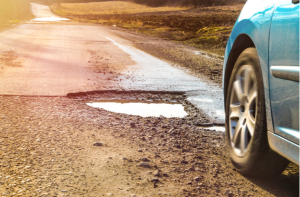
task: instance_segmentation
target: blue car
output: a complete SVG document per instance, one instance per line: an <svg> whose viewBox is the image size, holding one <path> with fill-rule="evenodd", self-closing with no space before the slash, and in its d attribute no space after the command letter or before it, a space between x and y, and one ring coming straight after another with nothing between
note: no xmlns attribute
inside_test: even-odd
<svg viewBox="0 0 300 197"><path fill-rule="evenodd" d="M227 44L224 58L223 85L226 120L226 138L232 163L240 173L253 176L269 176L279 174L286 168L289 162L299 165L299 50L299 0L248 0L245 5L233 29Z"/></svg>

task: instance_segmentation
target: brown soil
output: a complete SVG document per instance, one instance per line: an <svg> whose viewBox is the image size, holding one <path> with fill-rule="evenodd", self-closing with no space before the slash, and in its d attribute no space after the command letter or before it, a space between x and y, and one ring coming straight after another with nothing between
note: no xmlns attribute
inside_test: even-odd
<svg viewBox="0 0 300 197"><path fill-rule="evenodd" d="M278 177L270 179L259 179L242 176L234 170L227 155L224 139L224 133L202 129L197 127L192 123L191 118L157 118L151 117L145 118L123 114L112 113L104 110L91 108L82 101L99 98L103 99L120 98L119 94L106 93L101 95L86 95L71 99L63 97L32 97L0 96L0 152L1 156L0 167L0 195L6 196L148 196L299 196L299 168L292 164L285 172ZM146 98L148 95L126 94L132 98ZM162 99L172 99L167 95L157 95Z"/></svg>

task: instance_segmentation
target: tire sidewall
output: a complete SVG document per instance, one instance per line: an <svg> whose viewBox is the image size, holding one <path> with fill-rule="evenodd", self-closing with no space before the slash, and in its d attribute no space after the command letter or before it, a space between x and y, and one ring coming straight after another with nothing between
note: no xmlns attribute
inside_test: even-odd
<svg viewBox="0 0 300 197"><path fill-rule="evenodd" d="M225 127L226 125L226 138L227 144L232 162L236 169L241 172L245 174L251 171L255 161L260 159L260 152L264 150L268 149L266 122L265 107L264 90L262 74L259 59L257 52L255 48L246 48L241 54L237 60L235 64L231 75L227 93L225 110L226 116ZM257 114L254 132L249 145L248 150L245 155L241 157L236 155L232 148L230 140L229 127L229 110L231 93L233 88L233 82L235 81L237 72L242 65L248 65L252 67L256 76L257 84L257 92L258 96L257 107Z"/></svg>

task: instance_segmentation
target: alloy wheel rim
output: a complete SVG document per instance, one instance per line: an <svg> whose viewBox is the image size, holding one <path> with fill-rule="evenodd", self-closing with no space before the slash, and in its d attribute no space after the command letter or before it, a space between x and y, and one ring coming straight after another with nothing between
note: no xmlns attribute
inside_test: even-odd
<svg viewBox="0 0 300 197"><path fill-rule="evenodd" d="M233 83L233 87L231 93L230 99L229 116L229 130L231 147L232 147L236 155L240 157L244 156L247 152L252 142L252 138L254 133L256 121L257 113L257 82L255 74L252 66L248 65L244 65L240 67L235 76L235 80Z"/></svg>

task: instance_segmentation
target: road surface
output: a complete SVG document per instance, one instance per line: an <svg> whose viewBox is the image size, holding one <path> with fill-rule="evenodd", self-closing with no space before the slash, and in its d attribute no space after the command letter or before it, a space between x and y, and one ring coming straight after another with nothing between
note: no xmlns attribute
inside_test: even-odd
<svg viewBox="0 0 300 197"><path fill-rule="evenodd" d="M69 93L103 90L180 91L187 94L187 100L195 105L211 118L213 122L224 123L222 92L218 85L190 75L183 69L173 67L168 63L135 48L130 41L119 38L104 26L88 24L77 23L58 17L51 13L49 7L37 4L32 4L32 11L36 18L8 30L0 32L0 95L29 95L52 96L64 96Z"/></svg>

